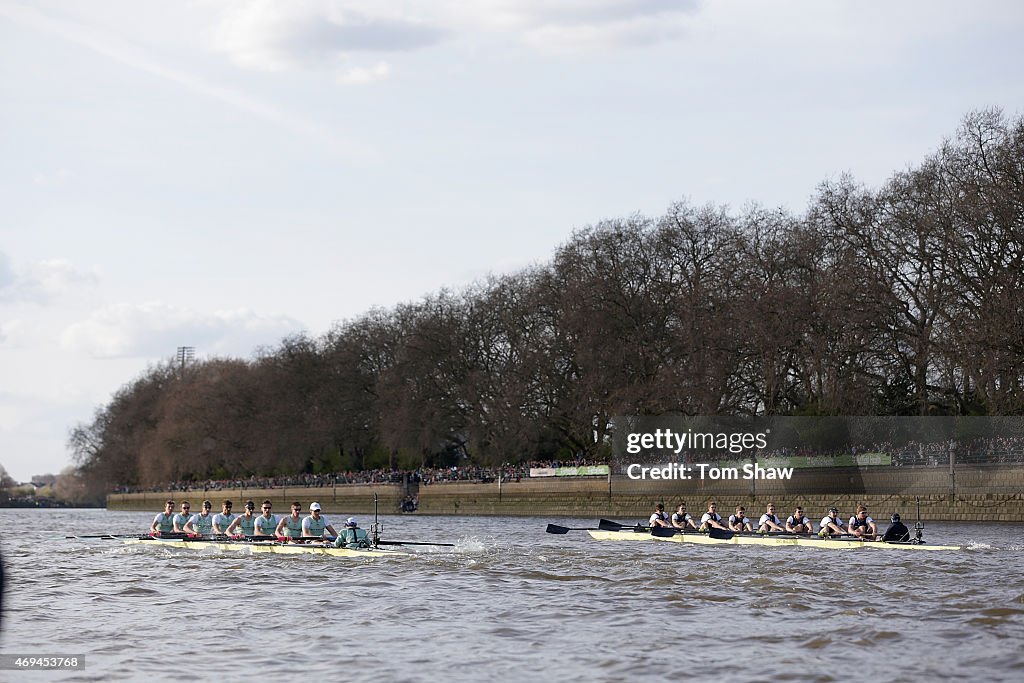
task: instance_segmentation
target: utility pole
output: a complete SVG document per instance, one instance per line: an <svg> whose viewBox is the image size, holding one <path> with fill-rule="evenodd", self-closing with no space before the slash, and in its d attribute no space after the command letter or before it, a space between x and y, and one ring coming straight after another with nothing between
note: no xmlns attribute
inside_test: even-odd
<svg viewBox="0 0 1024 683"><path fill-rule="evenodd" d="M178 360L180 369L184 369L185 364L194 360L195 348L190 346L177 347L176 359Z"/></svg>

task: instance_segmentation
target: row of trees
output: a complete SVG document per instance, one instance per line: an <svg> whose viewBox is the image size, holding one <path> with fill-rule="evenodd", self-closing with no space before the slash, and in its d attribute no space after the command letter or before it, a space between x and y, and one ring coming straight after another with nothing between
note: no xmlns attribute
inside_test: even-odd
<svg viewBox="0 0 1024 683"><path fill-rule="evenodd" d="M343 322L321 337L293 336L252 359L214 359L179 367L169 362L155 367L118 392L90 423L76 426L69 440L83 477L99 486L399 465L440 464L464 459L483 464L525 459L592 457L607 449L609 419L618 414L901 415L1023 413L1024 401L1024 120L985 110L967 115L958 133L917 166L896 174L881 189L868 189L848 177L822 185L803 216L754 206L734 214L725 208L679 203L659 218L636 216L603 222L575 233L547 264Z"/></svg>

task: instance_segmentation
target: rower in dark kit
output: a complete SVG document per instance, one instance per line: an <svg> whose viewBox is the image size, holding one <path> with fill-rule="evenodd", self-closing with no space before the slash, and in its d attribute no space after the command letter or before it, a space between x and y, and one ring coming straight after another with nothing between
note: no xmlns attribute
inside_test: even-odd
<svg viewBox="0 0 1024 683"><path fill-rule="evenodd" d="M793 515L789 516L786 521L785 528L787 532L798 534L809 534L813 532L813 523L806 517L802 508L798 506L794 511Z"/></svg>
<svg viewBox="0 0 1024 683"><path fill-rule="evenodd" d="M866 506L861 505L857 507L855 515L851 517L848 523L848 533L866 540L876 540L878 532L876 522L869 516Z"/></svg>
<svg viewBox="0 0 1024 683"><path fill-rule="evenodd" d="M665 511L664 506L661 502L655 505L655 510L650 517L648 526L653 527L671 527L669 515Z"/></svg>
<svg viewBox="0 0 1024 683"><path fill-rule="evenodd" d="M711 528L727 531L729 530L723 522L722 516L717 513L717 504L714 502L709 502L707 511L702 515L700 523L700 531L706 531Z"/></svg>
<svg viewBox="0 0 1024 683"><path fill-rule="evenodd" d="M899 513L894 513L891 517L891 523L880 540L884 542L909 542L911 538L909 529L901 521Z"/></svg>
<svg viewBox="0 0 1024 683"><path fill-rule="evenodd" d="M737 531L744 531L751 532L753 529L750 521L745 514L745 509L741 504L735 507L735 514L730 516L728 525L730 530Z"/></svg>
<svg viewBox="0 0 1024 683"><path fill-rule="evenodd" d="M773 503L769 503L766 507L766 512L760 517L757 529L759 533L782 532L785 530L782 525L782 520L775 514L775 507Z"/></svg>
<svg viewBox="0 0 1024 683"><path fill-rule="evenodd" d="M823 538L833 536L840 536L846 534L847 530L839 515L839 511L835 506L828 509L826 516L820 522L819 536Z"/></svg>
<svg viewBox="0 0 1024 683"><path fill-rule="evenodd" d="M671 524L674 528L686 530L697 530L698 526L693 517L687 512L685 503L680 503L671 517Z"/></svg>

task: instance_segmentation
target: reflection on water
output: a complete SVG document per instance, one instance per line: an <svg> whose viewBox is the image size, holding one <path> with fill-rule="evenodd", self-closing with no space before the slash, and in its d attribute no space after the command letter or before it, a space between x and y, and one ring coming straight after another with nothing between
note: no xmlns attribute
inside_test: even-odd
<svg viewBox="0 0 1024 683"><path fill-rule="evenodd" d="M261 676L277 680L312 679L415 681L444 677L456 681L792 680L796 681L977 679L1018 681L1024 668L1024 559L1019 526L928 524L927 540L965 544L959 552L866 551L594 541L582 530L560 537L543 533L547 522L583 527L596 520L406 517L386 519L386 539L455 542L456 548L415 547L415 556L376 559L270 555L125 546L118 541L63 538L74 534L123 533L146 528L152 514L93 510L0 510L0 530L9 575L0 654L87 654L85 671L39 674L47 680L177 680Z"/></svg>

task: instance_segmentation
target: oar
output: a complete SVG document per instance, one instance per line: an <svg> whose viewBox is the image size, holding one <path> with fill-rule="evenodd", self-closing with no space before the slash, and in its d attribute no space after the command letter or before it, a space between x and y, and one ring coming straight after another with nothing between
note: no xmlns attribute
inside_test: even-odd
<svg viewBox="0 0 1024 683"><path fill-rule="evenodd" d="M554 534L566 534L570 531L577 530L584 531L597 530L599 529L591 527L583 528L573 528L552 524L548 524L546 530L547 533Z"/></svg>
<svg viewBox="0 0 1024 683"><path fill-rule="evenodd" d="M639 525L641 524L631 525L627 525L604 519L599 520L599 530L610 531L620 531L624 529L647 531L650 527Z"/></svg>
<svg viewBox="0 0 1024 683"><path fill-rule="evenodd" d="M97 535L83 535L65 536L64 539L106 539L129 538L141 537L139 534L99 534Z"/></svg>

